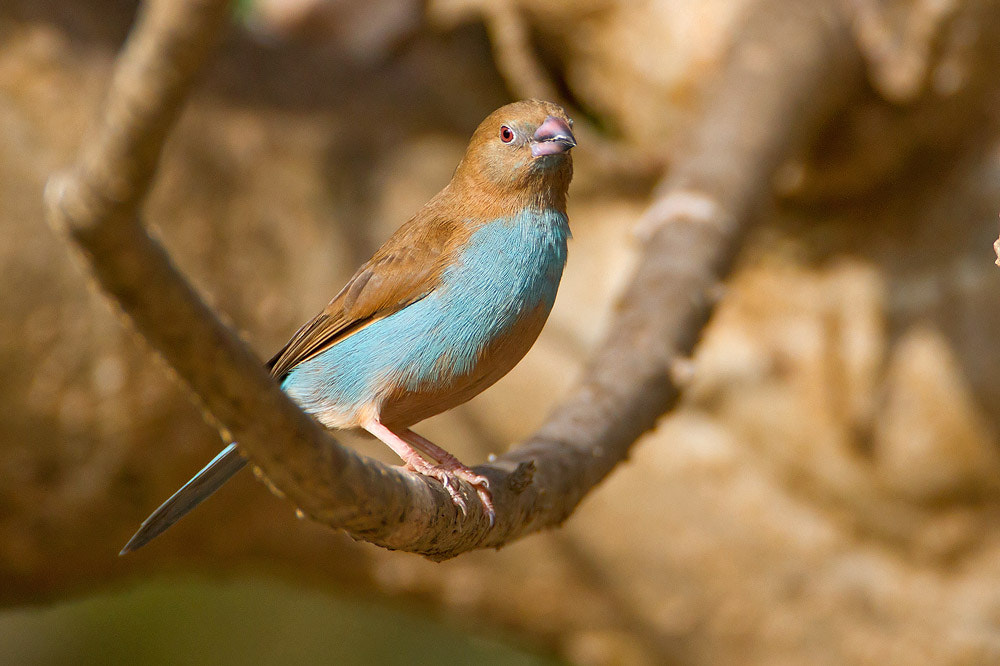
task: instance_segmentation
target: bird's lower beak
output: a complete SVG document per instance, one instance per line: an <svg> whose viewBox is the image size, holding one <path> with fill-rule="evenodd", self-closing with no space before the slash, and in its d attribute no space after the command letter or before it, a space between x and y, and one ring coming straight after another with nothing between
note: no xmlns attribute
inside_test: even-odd
<svg viewBox="0 0 1000 666"><path fill-rule="evenodd" d="M564 120L549 115L535 132L531 144L531 150L533 157L538 157L565 153L577 145L575 138L569 126Z"/></svg>

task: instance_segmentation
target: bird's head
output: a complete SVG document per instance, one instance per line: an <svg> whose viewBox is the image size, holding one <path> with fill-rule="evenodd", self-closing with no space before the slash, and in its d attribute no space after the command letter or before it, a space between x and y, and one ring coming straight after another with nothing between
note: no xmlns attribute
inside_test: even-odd
<svg viewBox="0 0 1000 666"><path fill-rule="evenodd" d="M542 202L554 198L551 204L563 209L567 189L572 176L572 162L570 151L576 144L572 129L573 122L562 107L553 103L539 100L523 100L506 105L493 112L479 126L473 135L466 153L456 172L456 179L502 198L530 199Z"/></svg>

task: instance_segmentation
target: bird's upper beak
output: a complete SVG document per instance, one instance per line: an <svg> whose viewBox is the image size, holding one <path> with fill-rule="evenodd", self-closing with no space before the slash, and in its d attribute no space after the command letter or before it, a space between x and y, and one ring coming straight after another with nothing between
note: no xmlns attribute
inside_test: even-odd
<svg viewBox="0 0 1000 666"><path fill-rule="evenodd" d="M549 115L535 132L531 144L531 152L534 157L562 154L576 146L576 141L569 126L564 120Z"/></svg>

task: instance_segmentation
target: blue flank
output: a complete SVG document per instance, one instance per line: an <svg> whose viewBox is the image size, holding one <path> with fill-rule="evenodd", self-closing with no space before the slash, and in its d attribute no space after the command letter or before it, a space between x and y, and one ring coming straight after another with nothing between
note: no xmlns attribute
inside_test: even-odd
<svg viewBox="0 0 1000 666"><path fill-rule="evenodd" d="M281 386L307 412L315 413L330 410L347 414L376 398L379 388L398 381L409 390L429 389L471 371L482 348L505 333L521 317L542 304L546 313L551 309L566 260L566 243L570 234L566 215L553 210L529 210L510 219L491 222L473 232L458 261L443 273L440 285L424 298L391 315L373 323L311 359L293 368Z"/></svg>

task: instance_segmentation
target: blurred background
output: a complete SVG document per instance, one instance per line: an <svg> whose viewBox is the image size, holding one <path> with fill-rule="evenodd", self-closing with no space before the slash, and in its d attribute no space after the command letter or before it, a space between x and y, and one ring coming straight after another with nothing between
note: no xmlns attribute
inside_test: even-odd
<svg viewBox="0 0 1000 666"><path fill-rule="evenodd" d="M371 546L295 518L294 509L245 473L149 547L124 559L116 553L146 515L213 456L222 443L172 375L97 293L61 239L45 225L40 193L49 174L71 163L84 132L97 117L114 59L136 14L129 0L4 0L0 16L0 360L0 663L383 663L1000 664L1000 270L993 263L1000 197L1000 5L992 0L853 0L845 4L863 65L822 130L784 160L692 364L686 398L562 527L495 551L471 553L441 564ZM598 343L637 252L631 230L701 118L726 55L752 12L784 3L754 0L242 0L228 35L172 135L144 214L185 275L265 359L330 298L361 261L448 180L473 129L493 108L529 94L555 98L577 119L569 265L552 317L533 351L507 378L469 404L425 423L420 430L473 465L531 434ZM383 448L358 441L365 453L393 461Z"/></svg>

